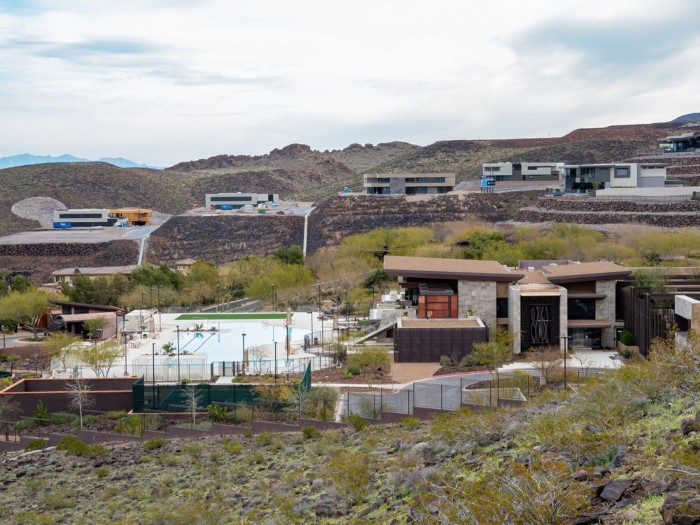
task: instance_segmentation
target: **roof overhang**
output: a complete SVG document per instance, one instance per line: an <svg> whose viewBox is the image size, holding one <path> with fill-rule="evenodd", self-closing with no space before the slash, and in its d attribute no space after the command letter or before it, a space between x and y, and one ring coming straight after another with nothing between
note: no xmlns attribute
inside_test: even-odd
<svg viewBox="0 0 700 525"><path fill-rule="evenodd" d="M632 272L628 270L623 270L625 271L581 274L567 275L545 275L548 281L558 284L567 283L593 281L619 280L628 277Z"/></svg>

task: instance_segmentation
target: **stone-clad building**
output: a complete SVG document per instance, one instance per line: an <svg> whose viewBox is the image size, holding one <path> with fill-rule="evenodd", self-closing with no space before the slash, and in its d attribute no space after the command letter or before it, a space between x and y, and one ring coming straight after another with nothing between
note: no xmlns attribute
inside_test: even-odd
<svg viewBox="0 0 700 525"><path fill-rule="evenodd" d="M489 339L493 339L496 327L501 326L508 329L514 336L514 352L519 353L538 346L562 346L567 338L569 346L595 349L615 347L616 310L615 285L618 280L628 277L631 271L610 262L580 263L566 260L552 261L521 261L517 268L511 269L494 261L388 256L384 260L384 270L389 274L398 277L407 303L415 307L415 318L428 320L449 319L479 320L487 328ZM400 359L401 348L396 348ZM435 322L433 328L440 326Z"/></svg>

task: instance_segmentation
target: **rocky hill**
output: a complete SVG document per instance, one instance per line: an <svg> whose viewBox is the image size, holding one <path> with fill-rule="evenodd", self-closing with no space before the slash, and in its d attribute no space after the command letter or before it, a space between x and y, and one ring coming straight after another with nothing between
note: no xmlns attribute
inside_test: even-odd
<svg viewBox="0 0 700 525"><path fill-rule="evenodd" d="M270 216L212 216L198 217L186 216L173 218L156 230L149 240L146 257L149 262L171 264L180 259L187 258L204 259L218 263L222 263L252 255L267 255L279 247L303 244L304 218L299 216L274 215Z"/></svg>
<svg viewBox="0 0 700 525"><path fill-rule="evenodd" d="M563 137L497 140L462 140L442 141L423 147L400 142L361 145L353 144L341 150L317 152L306 145L293 144L260 156L224 155L181 163L165 170L131 169L120 168L104 163L84 163L46 164L0 169L0 235L38 227L38 223L12 215L11 208L15 203L31 197L51 197L70 207L147 207L176 216L197 203L201 205L207 192L241 191L257 191L261 193L279 193L282 198L320 202L339 193L346 185L353 191L361 190L363 172L456 172L459 180L478 178L482 162L494 161L519 161L606 162L647 155L657 155L656 140L669 134L688 131L688 122L607 127L575 130ZM678 167L674 173L692 175L698 170Z"/></svg>
<svg viewBox="0 0 700 525"><path fill-rule="evenodd" d="M70 244L66 243L45 244L8 245L0 244L0 267L14 271L28 272L33 282L37 284L52 282L51 273L58 269L70 267L107 266L133 265L137 263L139 250L137 242L126 240L99 243Z"/></svg>

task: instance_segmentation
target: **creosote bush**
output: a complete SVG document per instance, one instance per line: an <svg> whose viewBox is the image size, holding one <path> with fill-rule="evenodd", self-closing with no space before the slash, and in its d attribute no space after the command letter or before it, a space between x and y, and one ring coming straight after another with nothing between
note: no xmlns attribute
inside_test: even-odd
<svg viewBox="0 0 700 525"><path fill-rule="evenodd" d="M153 438L148 440L144 444L144 448L147 450L155 450L164 447L168 442L168 440L164 438Z"/></svg>
<svg viewBox="0 0 700 525"><path fill-rule="evenodd" d="M65 436L56 447L57 450L62 451L69 455L73 455L83 457L94 458L109 455L109 450L101 444L91 444L89 445L80 439L74 436Z"/></svg>

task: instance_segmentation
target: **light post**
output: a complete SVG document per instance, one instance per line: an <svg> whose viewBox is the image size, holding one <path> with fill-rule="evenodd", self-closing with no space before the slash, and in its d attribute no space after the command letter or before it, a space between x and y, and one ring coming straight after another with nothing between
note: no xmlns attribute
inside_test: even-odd
<svg viewBox="0 0 700 525"><path fill-rule="evenodd" d="M155 381L155 343L156 342L152 343L152 398L153 406L154 410L156 408Z"/></svg>
<svg viewBox="0 0 700 525"><path fill-rule="evenodd" d="M178 382L180 382L180 351L179 330L179 325L176 325L177 348L177 368Z"/></svg>
<svg viewBox="0 0 700 525"><path fill-rule="evenodd" d="M348 295L348 291L347 289L343 290L343 291L345 295L345 299L346 317L346 324L349 329L349 312L350 314L349 306Z"/></svg>
<svg viewBox="0 0 700 525"><path fill-rule="evenodd" d="M321 321L321 350L323 351L324 340L324 336L323 332L324 328L323 324L324 318L321 308L321 285L319 282L316 286L318 293L318 314Z"/></svg>
<svg viewBox="0 0 700 525"><path fill-rule="evenodd" d="M162 330L161 307L160 289L164 286L162 285L158 285L157 288L157 301L158 323L158 331L161 332Z"/></svg>
<svg viewBox="0 0 700 525"><path fill-rule="evenodd" d="M246 332L242 333L242 348L244 354L245 352L245 342Z"/></svg>
<svg viewBox="0 0 700 525"><path fill-rule="evenodd" d="M314 343L314 337L313 324L313 320L314 314L312 310L311 312L309 312L311 320L311 335L310 348L313 347Z"/></svg>
<svg viewBox="0 0 700 525"><path fill-rule="evenodd" d="M117 322L117 341L119 339L118 321L120 316L122 319L122 323L121 340L124 347L124 377L128 377L127 360L127 354L126 335L124 330L125 326L125 312L121 311L116 314L117 319L116 324Z"/></svg>
<svg viewBox="0 0 700 525"><path fill-rule="evenodd" d="M274 377L275 385L277 382L277 341L274 341L274 357L275 361L274 368Z"/></svg>
<svg viewBox="0 0 700 525"><path fill-rule="evenodd" d="M145 307L145 303L144 296L149 292L143 291L141 293L140 320L140 324L139 328L141 332L144 330L145 319L144 316Z"/></svg>

